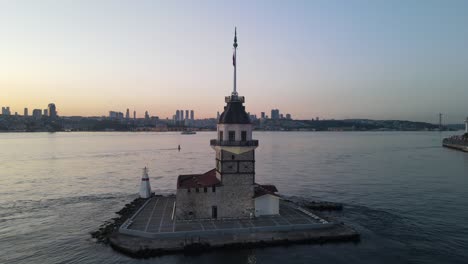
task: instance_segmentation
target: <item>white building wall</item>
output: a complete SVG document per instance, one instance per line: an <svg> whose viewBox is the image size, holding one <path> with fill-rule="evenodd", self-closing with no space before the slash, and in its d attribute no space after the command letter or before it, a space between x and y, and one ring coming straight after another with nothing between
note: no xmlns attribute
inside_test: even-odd
<svg viewBox="0 0 468 264"><path fill-rule="evenodd" d="M262 196L255 198L255 214L256 216L267 215L275 215L279 214L279 197L272 195L267 194Z"/></svg>
<svg viewBox="0 0 468 264"><path fill-rule="evenodd" d="M247 140L252 140L252 124L218 124L217 127L217 137L219 140L219 132L223 130L223 139L220 140L226 140L225 141L229 140L229 136L228 132L231 131L235 131L235 138L236 142L241 140L241 131L246 131L247 133Z"/></svg>

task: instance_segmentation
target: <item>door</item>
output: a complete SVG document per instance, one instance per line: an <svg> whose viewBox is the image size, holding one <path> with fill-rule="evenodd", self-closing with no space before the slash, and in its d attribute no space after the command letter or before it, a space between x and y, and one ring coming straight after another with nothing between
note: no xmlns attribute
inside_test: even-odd
<svg viewBox="0 0 468 264"><path fill-rule="evenodd" d="M212 218L215 219L217 218L217 206L212 206Z"/></svg>

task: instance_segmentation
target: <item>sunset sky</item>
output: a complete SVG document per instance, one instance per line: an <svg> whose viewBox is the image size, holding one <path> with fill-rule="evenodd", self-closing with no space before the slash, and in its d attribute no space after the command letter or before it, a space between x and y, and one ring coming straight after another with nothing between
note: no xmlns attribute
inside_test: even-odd
<svg viewBox="0 0 468 264"><path fill-rule="evenodd" d="M468 115L468 1L189 1L69 1L65 0L47 1L0 1L0 106L9 106L21 115L24 107L45 109L49 102L54 102L61 116L77 115L94 116L107 115L109 110L125 112L126 108L135 109L140 117L147 111L162 118L171 117L176 109L194 109L197 118L214 117L224 104L224 96L230 94L233 80L232 49L234 26L238 27L238 92L246 98L246 110L257 115L264 110L269 116L271 108L278 108L283 113L291 113L294 118L336 118L402 119L437 123L439 111L445 114L446 122L459 123Z"/></svg>

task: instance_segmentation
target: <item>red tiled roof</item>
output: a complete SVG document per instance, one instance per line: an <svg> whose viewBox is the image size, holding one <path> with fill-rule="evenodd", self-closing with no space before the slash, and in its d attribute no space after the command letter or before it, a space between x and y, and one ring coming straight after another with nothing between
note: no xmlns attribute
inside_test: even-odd
<svg viewBox="0 0 468 264"><path fill-rule="evenodd" d="M220 183L216 176L216 169L213 169L203 174L181 175L178 176L177 185L177 189L185 189L192 188L207 187L219 185Z"/></svg>
<svg viewBox="0 0 468 264"><path fill-rule="evenodd" d="M279 191L277 189L274 185L264 185L256 184L254 188L254 197L252 198L255 198L268 194L275 196L279 196L278 195L274 193Z"/></svg>

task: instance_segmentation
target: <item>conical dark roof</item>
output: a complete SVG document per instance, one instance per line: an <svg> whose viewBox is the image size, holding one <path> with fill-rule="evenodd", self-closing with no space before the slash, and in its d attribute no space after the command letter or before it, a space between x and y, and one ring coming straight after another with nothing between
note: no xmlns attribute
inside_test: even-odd
<svg viewBox="0 0 468 264"><path fill-rule="evenodd" d="M224 111L220 116L219 120L219 124L251 124L249 116L246 112L244 107L241 101L230 101L232 102L228 102L226 106L224 107Z"/></svg>

